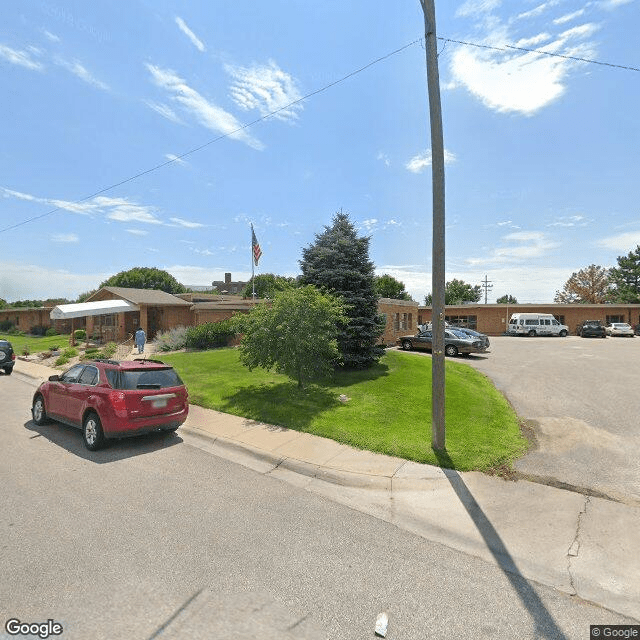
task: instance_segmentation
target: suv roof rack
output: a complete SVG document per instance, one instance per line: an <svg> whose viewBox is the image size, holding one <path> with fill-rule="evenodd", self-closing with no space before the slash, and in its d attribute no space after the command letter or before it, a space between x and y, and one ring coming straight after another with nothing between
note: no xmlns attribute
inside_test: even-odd
<svg viewBox="0 0 640 640"><path fill-rule="evenodd" d="M88 359L88 361L100 362L109 364L118 365L120 364L120 362L115 360L100 358L90 358L92 359Z"/></svg>
<svg viewBox="0 0 640 640"><path fill-rule="evenodd" d="M159 364L166 365L164 362L156 359L138 358L134 358L133 362L147 362Z"/></svg>

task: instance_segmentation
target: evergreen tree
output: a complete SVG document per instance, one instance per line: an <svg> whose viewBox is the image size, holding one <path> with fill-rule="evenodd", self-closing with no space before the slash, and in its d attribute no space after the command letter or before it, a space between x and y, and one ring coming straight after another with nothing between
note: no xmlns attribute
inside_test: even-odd
<svg viewBox="0 0 640 640"><path fill-rule="evenodd" d="M609 273L611 281L614 287L613 293L616 302L623 303L640 303L640 245L637 245L636 249L625 256L617 257L618 267L611 268Z"/></svg>
<svg viewBox="0 0 640 640"><path fill-rule="evenodd" d="M378 341L385 327L377 309L377 296L374 284L374 265L369 259L369 237L358 237L357 232L348 215L341 212L334 215L332 227L326 227L324 232L316 235L316 241L303 250L303 256L300 262L303 284L312 284L337 296L344 301L348 323L339 325L338 344L344 367L354 369L368 368L378 361L384 350Z"/></svg>

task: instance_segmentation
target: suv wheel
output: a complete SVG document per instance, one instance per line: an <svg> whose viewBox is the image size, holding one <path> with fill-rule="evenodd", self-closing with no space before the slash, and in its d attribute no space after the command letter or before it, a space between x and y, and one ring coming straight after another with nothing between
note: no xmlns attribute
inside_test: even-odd
<svg viewBox="0 0 640 640"><path fill-rule="evenodd" d="M11 375L11 374L13 371L13 367L5 367L4 369L5 375Z"/></svg>
<svg viewBox="0 0 640 640"><path fill-rule="evenodd" d="M560 337L566 337L567 335L567 331L565 330L561 330L559 334Z"/></svg>
<svg viewBox="0 0 640 640"><path fill-rule="evenodd" d="M100 420L97 414L92 412L85 417L82 430L84 443L87 449L91 451L95 451L103 447L105 440Z"/></svg>
<svg viewBox="0 0 640 640"><path fill-rule="evenodd" d="M530 337L535 337L537 335L535 330L530 330L527 335Z"/></svg>
<svg viewBox="0 0 640 640"><path fill-rule="evenodd" d="M46 411L44 401L42 395L38 394L34 400L32 407L32 413L33 419L36 425L40 426L46 424L49 420Z"/></svg>

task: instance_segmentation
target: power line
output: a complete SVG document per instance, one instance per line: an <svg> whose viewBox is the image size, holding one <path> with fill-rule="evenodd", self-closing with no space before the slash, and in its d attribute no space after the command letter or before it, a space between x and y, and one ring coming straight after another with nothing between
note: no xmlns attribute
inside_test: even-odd
<svg viewBox="0 0 640 640"><path fill-rule="evenodd" d="M626 70L640 72L640 68L616 64L585 58L555 53L538 49L532 49L505 44L501 47L497 46L493 46L442 37L438 37L439 40L473 47L499 51L506 51L513 50L539 54L571 60Z"/></svg>
<svg viewBox="0 0 640 640"><path fill-rule="evenodd" d="M424 49L424 38L420 37L372 61L340 78L293 101L265 115L255 119L229 132L223 134L168 160L101 189L80 199L74 200L68 204L80 204L100 195L181 160L219 141L233 136L292 107L341 83L377 64L419 43ZM596 60L559 54L537 49L531 49L509 45L505 45L501 47L442 37L436 37L445 43L449 42L466 46L501 51L517 50L604 66L640 72L640 68L609 63ZM0 234L43 218L65 209L60 206L4 228L0 230Z"/></svg>
<svg viewBox="0 0 640 640"><path fill-rule="evenodd" d="M197 152L219 141L237 134L254 125L267 119L333 87L377 64L399 53L420 42L421 37L374 60L338 79L291 102L232 131L223 134L162 163L149 168L116 183L112 184L78 200L74 200L69 204L79 204L118 187L133 181L143 176L156 171L166 166L177 162L188 156ZM57 207L51 210L0 230L0 234L53 214L64 209L64 207Z"/></svg>

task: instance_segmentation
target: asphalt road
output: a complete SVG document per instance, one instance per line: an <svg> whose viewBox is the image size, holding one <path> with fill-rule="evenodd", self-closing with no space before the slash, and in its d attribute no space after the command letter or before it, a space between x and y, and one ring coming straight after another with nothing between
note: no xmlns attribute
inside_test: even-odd
<svg viewBox="0 0 640 640"><path fill-rule="evenodd" d="M464 361L486 374L507 397L518 414L533 427L538 445L516 464L516 468L525 475L592 491L597 495L607 496L631 504L640 505L640 370L640 338L535 337L491 337L491 353L486 356L471 356Z"/></svg>
<svg viewBox="0 0 640 640"><path fill-rule="evenodd" d="M320 496L229 462L189 444L178 435L149 436L118 442L102 452L85 451L78 431L55 424L37 428L28 417L33 384L16 374L0 377L0 439L1 463L0 608L3 626L10 617L29 623L51 619L63 625L62 640L151 640L155 638L327 638L339 640L373 638L376 616L384 610L389 614L389 640L430 638L589 639L589 624L629 622L622 617L514 575L481 560L437 544Z"/></svg>

